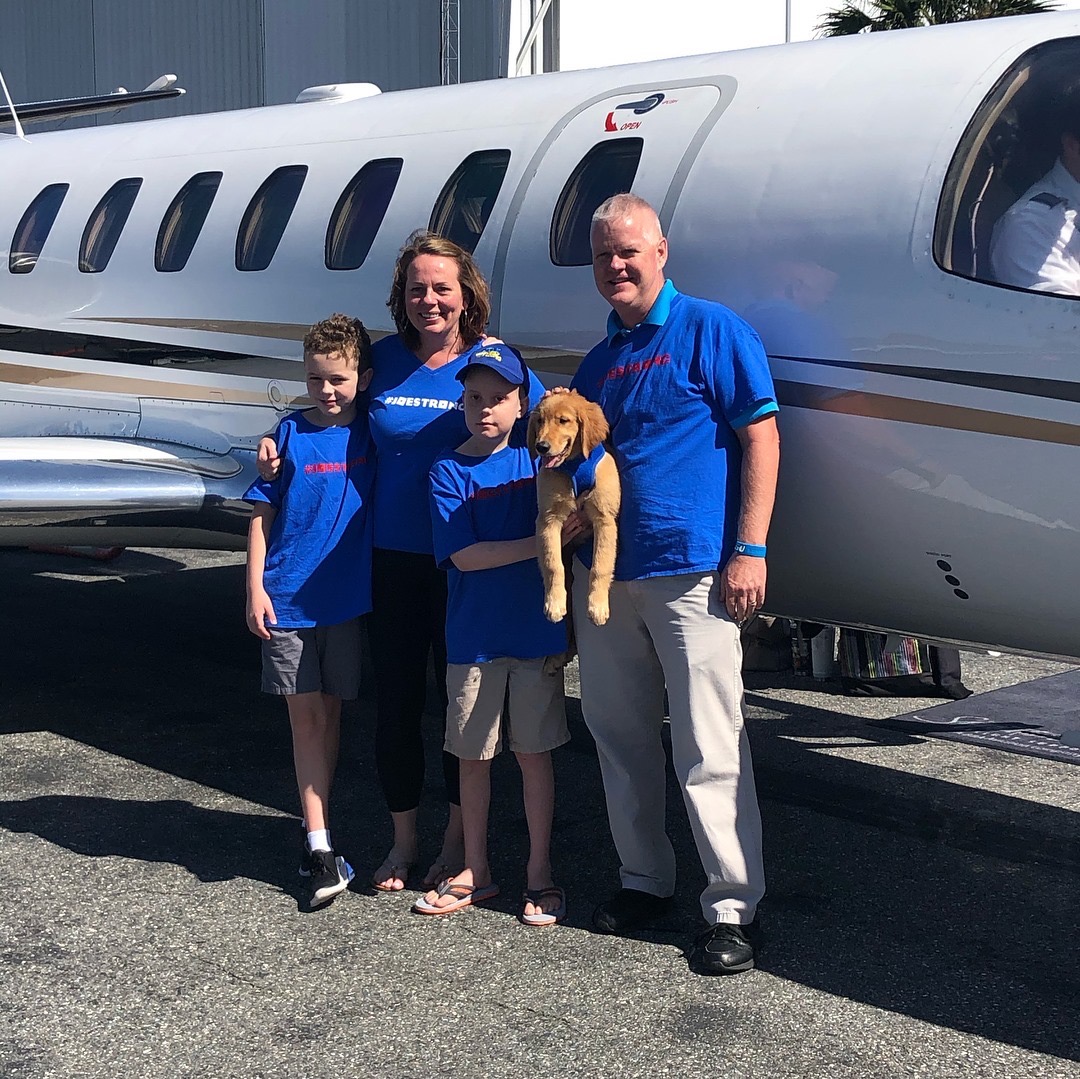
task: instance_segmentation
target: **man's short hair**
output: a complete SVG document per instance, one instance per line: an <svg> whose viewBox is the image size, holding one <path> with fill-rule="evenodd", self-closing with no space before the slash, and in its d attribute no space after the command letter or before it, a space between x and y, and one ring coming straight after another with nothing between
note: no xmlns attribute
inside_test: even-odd
<svg viewBox="0 0 1080 1079"><path fill-rule="evenodd" d="M658 217L654 208L644 199L632 193L627 192L612 195L602 203L593 214L591 221L592 226L623 218L635 211L644 210Z"/></svg>
<svg viewBox="0 0 1080 1079"><path fill-rule="evenodd" d="M371 340L363 324L359 319L340 313L335 314L314 324L303 338L304 356L337 353L345 358L347 365L363 373L371 366Z"/></svg>

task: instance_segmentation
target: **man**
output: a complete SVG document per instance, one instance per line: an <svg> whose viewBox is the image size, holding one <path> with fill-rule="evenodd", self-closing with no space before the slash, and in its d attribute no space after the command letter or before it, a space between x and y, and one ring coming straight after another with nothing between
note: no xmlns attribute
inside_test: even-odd
<svg viewBox="0 0 1080 1079"><path fill-rule="evenodd" d="M607 200L594 214L591 235L595 284L611 306L607 337L587 354L571 386L604 409L622 482L619 549L609 623L598 628L585 617L586 574L577 573L575 606L584 717L597 743L611 829L621 863L622 890L595 910L592 923L599 932L625 934L656 919L668 909L675 884L675 854L665 830L665 759L661 739L664 693L667 688L673 759L707 882L700 905L709 928L697 940L690 962L703 973L734 973L754 966L754 948L748 932L764 889L760 819L742 713L739 626L759 609L764 599L766 538L773 505L779 457L774 390L761 342L749 326L720 304L681 295L664 276L668 247L654 209L637 196L622 194Z"/></svg>
<svg viewBox="0 0 1080 1079"><path fill-rule="evenodd" d="M1063 95L1055 107L1060 143L1060 155L1051 170L1027 191L1003 216L994 229L990 253L992 276L998 282L1030 290L1080 296L1080 233L1077 228L1077 215L1080 210L1080 88L1074 88Z"/></svg>

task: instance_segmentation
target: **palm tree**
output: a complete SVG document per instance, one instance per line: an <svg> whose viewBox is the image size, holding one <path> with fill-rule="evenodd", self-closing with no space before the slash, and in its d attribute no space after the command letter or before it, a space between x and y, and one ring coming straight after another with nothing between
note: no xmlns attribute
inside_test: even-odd
<svg viewBox="0 0 1080 1079"><path fill-rule="evenodd" d="M1049 12L1057 5L1051 0L850 0L841 7L827 12L816 28L820 36L837 36L1015 15Z"/></svg>

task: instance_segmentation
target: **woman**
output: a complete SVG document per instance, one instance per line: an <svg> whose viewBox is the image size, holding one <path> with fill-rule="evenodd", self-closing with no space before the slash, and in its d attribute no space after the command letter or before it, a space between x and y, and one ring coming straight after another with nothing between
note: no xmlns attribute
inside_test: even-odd
<svg viewBox="0 0 1080 1079"><path fill-rule="evenodd" d="M433 654L441 711L445 716L445 637L446 573L434 563L427 477L435 457L469 437L459 404L462 388L456 377L471 350L483 341L490 310L489 287L469 253L453 242L423 230L412 235L398 255L388 302L398 333L376 343L373 350L374 377L369 392L369 417L378 457L374 496L373 608L369 623L377 702L376 743L377 770L393 823L393 846L372 877L373 886L383 891L401 891L418 859L417 812L425 773L421 727L426 695L428 657ZM443 767L450 812L440 852L422 881L430 889L462 868L464 854L459 803L457 758L443 751ZM533 379L529 393L535 401L543 388Z"/></svg>
<svg viewBox="0 0 1080 1079"><path fill-rule="evenodd" d="M412 235L397 259L388 304L398 333L376 344L369 414L379 462L374 497L373 609L369 621L377 700L376 759L379 777L393 822L393 846L371 881L377 889L401 890L418 856L416 819L424 773L424 751L421 735L429 652L434 654L435 679L445 715L445 635L446 575L433 560L427 475L436 456L468 437L458 406L461 388L454 375L463 365L462 357L483 339L490 308L488 287L470 255L453 242L423 231ZM450 813L441 851L423 881L430 888L461 867L463 859L457 758L443 751L443 767Z"/></svg>

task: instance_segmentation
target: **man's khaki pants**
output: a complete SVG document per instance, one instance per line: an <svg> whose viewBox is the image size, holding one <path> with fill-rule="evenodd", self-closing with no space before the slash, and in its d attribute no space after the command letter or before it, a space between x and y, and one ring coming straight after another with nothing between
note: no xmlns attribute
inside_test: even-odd
<svg viewBox="0 0 1080 1079"><path fill-rule="evenodd" d="M574 609L584 718L597 744L612 836L621 862L622 886L665 897L673 894L676 874L674 851L665 830L666 761L661 739L665 684L668 696L673 761L708 884L700 896L705 922L750 923L764 891L760 820L748 741L743 725L740 633L719 600L718 573L665 576L612 584L610 622L598 628L586 616L587 575L579 563L575 576Z"/></svg>

